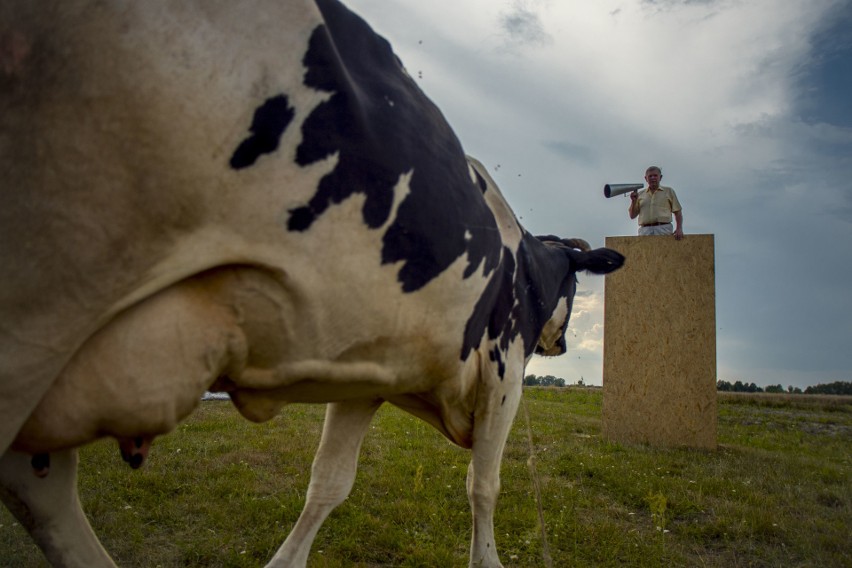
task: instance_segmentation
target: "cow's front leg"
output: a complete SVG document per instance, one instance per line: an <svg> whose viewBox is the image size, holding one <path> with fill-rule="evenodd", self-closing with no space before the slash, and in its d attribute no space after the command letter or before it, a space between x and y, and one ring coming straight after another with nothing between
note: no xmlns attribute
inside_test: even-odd
<svg viewBox="0 0 852 568"><path fill-rule="evenodd" d="M355 400L328 404L322 438L312 466L312 473L304 507L294 527L283 544L266 568L302 567L306 565L312 543L321 525L332 510L346 499L350 492L355 478L360 447L372 418L382 402L377 400Z"/></svg>
<svg viewBox="0 0 852 568"><path fill-rule="evenodd" d="M87 520L80 504L76 485L78 458L76 449L50 453L50 468L48 474L41 478L34 475L30 455L9 450L0 459L0 499L28 531L52 565L71 568L102 567L115 567L114 563L98 541Z"/></svg>
<svg viewBox="0 0 852 568"><path fill-rule="evenodd" d="M493 518L500 487L500 468L504 447L517 410L521 394L521 385L519 381L512 385L506 384L504 389L495 389L487 393L483 400L478 403L474 418L472 456L467 475L467 491L473 518L473 529L471 545L470 567L502 567L498 554L494 537Z"/></svg>

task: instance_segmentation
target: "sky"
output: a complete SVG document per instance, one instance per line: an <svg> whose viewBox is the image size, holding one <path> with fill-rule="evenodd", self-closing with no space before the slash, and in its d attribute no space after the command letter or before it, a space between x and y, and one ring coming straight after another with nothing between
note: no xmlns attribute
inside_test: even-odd
<svg viewBox="0 0 852 568"><path fill-rule="evenodd" d="M717 379L799 387L852 379L852 35L852 0L394 0L349 0L347 4L390 42L410 74L446 116L466 151L486 165L523 225L531 233L585 238L594 247L604 246L606 236L636 235L636 223L627 216L628 196L605 199L601 190L606 183L642 183L645 167L658 164L663 170L662 184L675 188L683 208L685 233L715 235ZM554 358L533 357L526 373L562 377L569 383L602 384L604 278L582 274L568 333L568 354Z"/></svg>

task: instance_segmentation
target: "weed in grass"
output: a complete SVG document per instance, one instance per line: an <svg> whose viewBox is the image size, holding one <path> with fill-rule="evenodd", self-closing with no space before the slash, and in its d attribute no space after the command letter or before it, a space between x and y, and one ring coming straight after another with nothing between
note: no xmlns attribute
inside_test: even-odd
<svg viewBox="0 0 852 568"><path fill-rule="evenodd" d="M649 493L645 498L645 500L648 504L652 517L654 523L658 532L664 533L669 532L666 526L666 521L667 499L662 493Z"/></svg>

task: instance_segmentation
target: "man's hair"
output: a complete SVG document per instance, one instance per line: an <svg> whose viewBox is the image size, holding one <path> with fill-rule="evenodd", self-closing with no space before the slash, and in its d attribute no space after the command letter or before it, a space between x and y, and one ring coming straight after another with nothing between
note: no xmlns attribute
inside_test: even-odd
<svg viewBox="0 0 852 568"><path fill-rule="evenodd" d="M646 168L645 174L647 175L649 171L657 171L662 176L662 172L660 167L656 166L648 166L650 167Z"/></svg>

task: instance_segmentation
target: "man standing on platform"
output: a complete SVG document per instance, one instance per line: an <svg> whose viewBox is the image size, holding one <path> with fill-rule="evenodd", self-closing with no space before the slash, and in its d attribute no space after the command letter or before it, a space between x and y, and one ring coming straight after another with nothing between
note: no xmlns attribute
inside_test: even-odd
<svg viewBox="0 0 852 568"><path fill-rule="evenodd" d="M682 208L673 189L669 187L660 186L662 175L661 169L656 166L651 166L646 169L645 180L649 186L640 192L634 191L630 194L631 202L629 210L630 219L638 218L640 236L657 235L674 235L675 239L680 240L684 237L682 224L683 220ZM672 215L677 223L673 231L672 222Z"/></svg>

